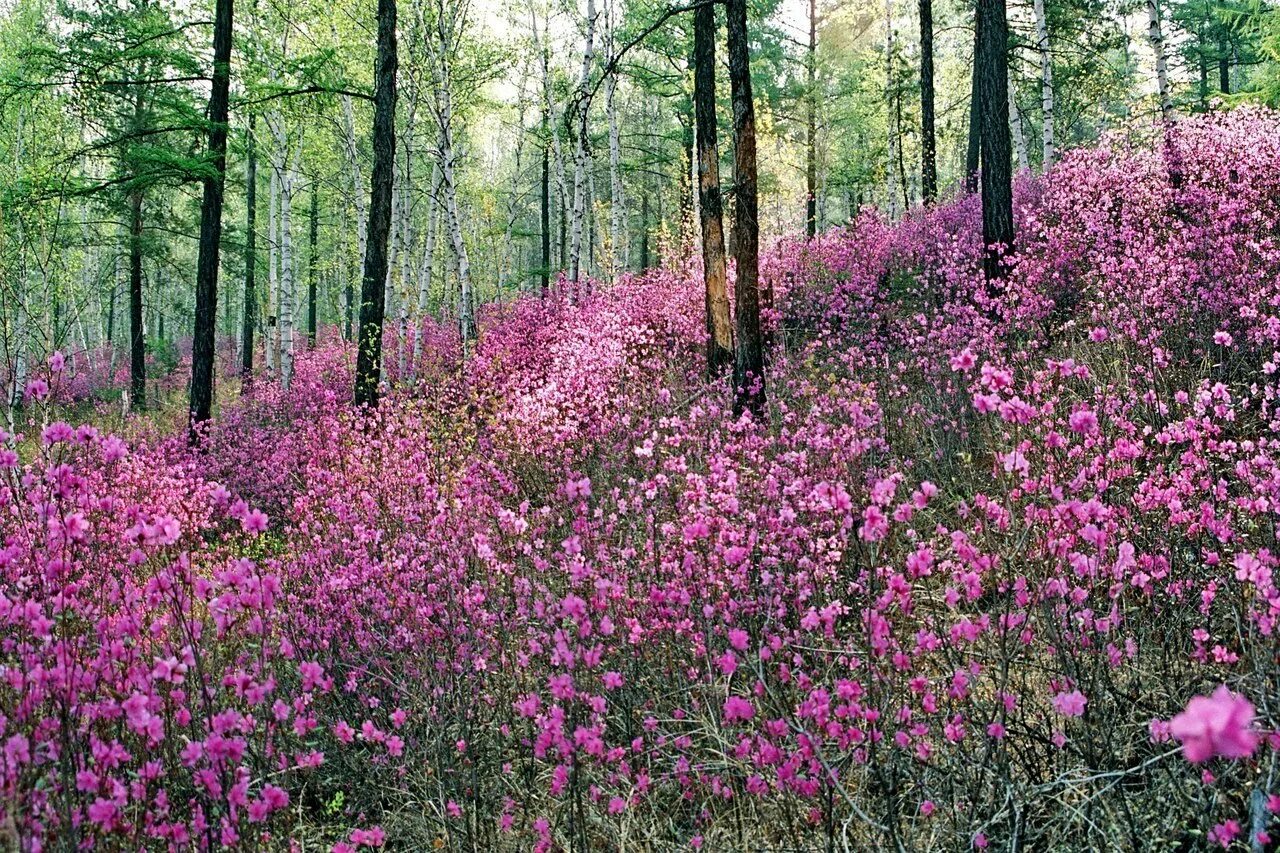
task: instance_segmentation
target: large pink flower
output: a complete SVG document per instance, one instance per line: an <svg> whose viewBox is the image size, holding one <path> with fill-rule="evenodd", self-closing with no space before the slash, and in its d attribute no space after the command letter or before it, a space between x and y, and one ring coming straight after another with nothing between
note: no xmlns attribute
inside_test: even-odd
<svg viewBox="0 0 1280 853"><path fill-rule="evenodd" d="M1231 692L1225 685L1220 685L1210 697L1198 696L1191 699L1186 709L1171 720L1170 732L1181 742L1184 756L1191 762L1200 763L1213 757L1242 758L1252 755L1259 743L1259 736L1252 726L1255 716L1255 708L1247 699Z"/></svg>

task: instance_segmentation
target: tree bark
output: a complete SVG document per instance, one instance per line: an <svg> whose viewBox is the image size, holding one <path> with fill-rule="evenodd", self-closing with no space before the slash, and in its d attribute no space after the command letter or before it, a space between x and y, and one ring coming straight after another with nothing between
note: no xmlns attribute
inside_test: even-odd
<svg viewBox="0 0 1280 853"><path fill-rule="evenodd" d="M204 178L197 271L190 399L190 441L198 440L198 426L211 417L214 373L216 308L225 178L233 7L233 0L216 0L215 12L213 72L208 112L209 123L208 151L213 171Z"/></svg>
<svg viewBox="0 0 1280 853"><path fill-rule="evenodd" d="M311 188L309 219L308 289L307 304L307 336L309 348L315 349L317 341L317 281L316 277L318 224L318 200L319 180L313 177Z"/></svg>
<svg viewBox="0 0 1280 853"><path fill-rule="evenodd" d="M395 151L395 120L397 53L396 32L396 0L377 0L377 57L375 67L375 105L373 135L374 163L362 285L354 398L356 405L377 405L382 355L382 331L385 309L385 285Z"/></svg>
<svg viewBox="0 0 1280 853"><path fill-rule="evenodd" d="M433 165L430 194L427 200L428 210L428 221L423 254L418 273L418 292L413 353L412 375L416 377L418 367L423 351L422 335L430 297L430 287L434 269L434 261L439 215L438 196L440 189L440 170L438 161Z"/></svg>
<svg viewBox="0 0 1280 853"><path fill-rule="evenodd" d="M887 192L887 213L891 222L899 219L898 195L900 127L898 121L897 95L893 67L893 50L894 44L892 0L885 0L886 28L885 53L886 106L888 113L888 160L886 168Z"/></svg>
<svg viewBox="0 0 1280 853"><path fill-rule="evenodd" d="M937 196L937 171L935 115L935 90L933 48L933 21L932 0L919 0L920 52L921 82L921 186L923 202L926 206L935 203Z"/></svg>
<svg viewBox="0 0 1280 853"><path fill-rule="evenodd" d="M1042 171L1047 171L1053 164L1056 158L1055 121L1055 96L1054 91L1052 59L1044 0L1034 0L1033 5L1037 37L1037 48L1039 55L1041 74L1042 140Z"/></svg>
<svg viewBox="0 0 1280 853"><path fill-rule="evenodd" d="M1164 36L1162 30L1158 0L1147 0L1148 28L1148 35L1154 53L1158 95L1162 119L1166 125L1171 121L1173 108L1170 94L1164 45Z"/></svg>
<svg viewBox="0 0 1280 853"><path fill-rule="evenodd" d="M146 374L143 302L142 238L143 224L143 193L139 190L135 190L129 195L130 209L129 271L130 289L130 409L136 411L143 411L146 407Z"/></svg>
<svg viewBox="0 0 1280 853"><path fill-rule="evenodd" d="M1230 77L1231 67L1231 58L1229 45L1224 38L1219 38L1218 48L1219 90L1221 94L1228 95L1231 93L1231 81Z"/></svg>
<svg viewBox="0 0 1280 853"><path fill-rule="evenodd" d="M273 148L270 160L268 225L268 291L266 295L267 315L264 333L265 362L268 372L273 373L277 370L279 359L279 332L277 315L279 299L279 254L280 248L277 213L280 200L281 162L279 152ZM268 116L268 127L272 124L271 116Z"/></svg>
<svg viewBox="0 0 1280 853"><path fill-rule="evenodd" d="M971 91L964 179L964 188L967 193L977 192L980 163L981 137L981 92L979 84L979 60L981 52L981 14L975 11L975 37L973 55L973 68L971 78Z"/></svg>
<svg viewBox="0 0 1280 853"><path fill-rule="evenodd" d="M247 389L252 384L254 343L254 334L256 319L257 300L255 276L256 272L256 201L257 163L256 142L254 133L255 117L250 114L246 139L246 232L244 297L242 335L242 353L241 374L243 387Z"/></svg>
<svg viewBox="0 0 1280 853"><path fill-rule="evenodd" d="M979 76L981 151L981 196L983 213L984 273L988 284L1001 281L1006 273L1004 258L1013 246L1014 230L1012 199L1011 154L1006 9L1004 0L979 0L979 53L976 65Z"/></svg>
<svg viewBox="0 0 1280 853"><path fill-rule="evenodd" d="M694 12L694 93L700 205L700 217L708 342L707 365L709 377L719 375L733 360L733 340L728 298L723 223L723 206L720 186L716 110L715 10L713 6L703 5Z"/></svg>
<svg viewBox="0 0 1280 853"><path fill-rule="evenodd" d="M816 147L817 125L817 0L809 0L809 36L806 60L807 85L806 146L806 235L808 239L813 239L817 230L817 164Z"/></svg>
<svg viewBox="0 0 1280 853"><path fill-rule="evenodd" d="M727 0L728 61L732 95L735 138L735 194L734 249L736 265L735 297L737 330L734 370L735 398L735 415L748 410L757 417L764 418L766 411L764 340L761 323L762 300L758 270L758 202L755 116L749 58L746 0Z"/></svg>
<svg viewBox="0 0 1280 853"><path fill-rule="evenodd" d="M540 294L544 298L548 295L550 287L551 251L550 183L550 142L549 138L550 131L547 113L544 108L543 119L544 138L542 152L540 215L541 225L541 251Z"/></svg>
<svg viewBox="0 0 1280 853"><path fill-rule="evenodd" d="M569 262L570 281L577 284L581 278L582 235L587 211L588 129L588 117L590 110L590 74L594 56L594 38L597 14L594 0L587 0L587 26L581 71L575 108L576 128L575 140L573 205L570 229Z"/></svg>

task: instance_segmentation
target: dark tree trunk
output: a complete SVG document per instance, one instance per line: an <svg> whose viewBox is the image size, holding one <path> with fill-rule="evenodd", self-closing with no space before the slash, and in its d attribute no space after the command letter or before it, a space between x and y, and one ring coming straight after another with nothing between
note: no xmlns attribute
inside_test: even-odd
<svg viewBox="0 0 1280 853"><path fill-rule="evenodd" d="M979 70L978 66L981 53L981 15L980 10L975 13L975 36L973 56L973 69L971 79L971 91L964 179L965 192L972 193L978 191L978 177L980 165L982 93L979 84Z"/></svg>
<svg viewBox="0 0 1280 853"><path fill-rule="evenodd" d="M984 245L984 272L988 283L1002 280L1006 273L1004 257L1012 248L1014 233L1012 186L1010 122L1008 101L1007 28L1005 0L979 0L979 55L975 65L979 75L979 96L981 120L981 191Z"/></svg>
<svg viewBox="0 0 1280 853"><path fill-rule="evenodd" d="M208 117L210 123L208 149L212 170L204 180L197 271L190 399L190 440L194 443L198 438L198 426L210 419L213 394L216 308L225 177L233 6L232 0L217 0L215 8L213 71Z"/></svg>
<svg viewBox="0 0 1280 853"><path fill-rule="evenodd" d="M935 96L933 50L933 21L932 0L919 0L921 100L921 145L921 186L924 205L931 205L937 198L936 136L935 125Z"/></svg>
<svg viewBox="0 0 1280 853"><path fill-rule="evenodd" d="M706 317L708 337L707 365L709 377L719 375L733 360L732 330L728 299L723 222L723 208L720 185L716 111L715 9L710 5L702 5L694 13L694 89L700 210Z"/></svg>
<svg viewBox="0 0 1280 853"><path fill-rule="evenodd" d="M807 57L807 75L808 95L807 99L806 182L806 235L810 240L816 235L817 223L816 192L817 188L816 142L817 128L817 71L816 60L817 38L817 9L816 0L809 0L809 37Z"/></svg>
<svg viewBox="0 0 1280 853"><path fill-rule="evenodd" d="M1231 64L1230 47L1224 39L1219 39L1218 49L1219 91L1223 94L1231 94L1231 83L1230 78Z"/></svg>
<svg viewBox="0 0 1280 853"><path fill-rule="evenodd" d="M737 332L734 370L735 414L747 410L762 418L766 410L764 359L765 342L761 325L761 299L758 270L758 203L755 117L749 59L746 0L727 0L728 54L735 136L735 195L734 250L736 265L735 299Z"/></svg>
<svg viewBox="0 0 1280 853"><path fill-rule="evenodd" d="M644 193L641 202L641 232L640 265L639 269L643 272L649 269L650 265L649 220L649 212L650 201L648 192Z"/></svg>
<svg viewBox="0 0 1280 853"><path fill-rule="evenodd" d="M381 367L383 322L385 311L385 284L388 266L388 242L391 220L391 206L395 148L395 117L397 58L396 29L396 0L377 0L377 56L375 68L375 106L373 132L373 164L367 241L362 283L354 398L357 405L377 405Z"/></svg>
<svg viewBox="0 0 1280 853"><path fill-rule="evenodd" d="M256 282L256 202L257 158L254 131L255 117L250 114L246 142L247 169L246 184L246 233L244 299L242 333L242 353L241 374L243 387L247 388L252 384L254 349L254 337L257 305Z"/></svg>
<svg viewBox="0 0 1280 853"><path fill-rule="evenodd" d="M307 334L309 347L314 349L317 342L317 279L316 275L317 255L318 220L318 197L319 183L318 178L313 178L310 204L309 231L308 295Z"/></svg>
<svg viewBox="0 0 1280 853"><path fill-rule="evenodd" d="M544 135L542 157L540 213L541 217L541 256L540 295L545 298L549 294L550 286L551 250L550 187L550 145L548 117L544 108L543 121Z"/></svg>
<svg viewBox="0 0 1280 853"><path fill-rule="evenodd" d="M143 196L139 189L130 193L130 220L129 269L130 283L129 298L130 320L130 406L132 410L143 411L146 406L146 375L143 306L143 273L142 262Z"/></svg>

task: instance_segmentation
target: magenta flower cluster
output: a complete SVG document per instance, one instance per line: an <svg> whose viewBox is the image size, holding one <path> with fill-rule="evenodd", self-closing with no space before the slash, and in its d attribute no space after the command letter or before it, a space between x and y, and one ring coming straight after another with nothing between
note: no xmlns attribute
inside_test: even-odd
<svg viewBox="0 0 1280 853"><path fill-rule="evenodd" d="M388 397L370 414L350 410L351 351L334 339L299 357L292 391L262 386L223 413L196 454L178 436L131 443L52 422L30 461L4 456L0 617L0 829L41 850L57 839L135 849L312 843L343 851L374 847L489 849L960 849L1019 845L1072 849L1241 843L1270 829L1280 802L1262 766L1275 758L1280 476L1277 366L1280 354L1280 115L1245 108L1183 122L1163 150L1113 138L1016 187L1020 239L1008 281L993 290L982 280L977 199L958 199L891 226L869 210L844 230L770 246L762 270L775 293L767 423L732 418L729 389L703 378L704 325L697 259L586 293L490 306L468 360L444 326L423 326L425 362L392 356Z"/></svg>

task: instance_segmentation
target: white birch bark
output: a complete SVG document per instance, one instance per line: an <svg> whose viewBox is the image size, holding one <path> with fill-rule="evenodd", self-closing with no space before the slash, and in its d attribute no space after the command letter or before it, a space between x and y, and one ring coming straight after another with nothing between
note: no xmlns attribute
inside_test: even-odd
<svg viewBox="0 0 1280 853"><path fill-rule="evenodd" d="M273 150L271 156L271 171L269 183L268 228L267 235L268 259L267 322L264 331L265 366L268 372L274 372L277 368L279 357L279 331L277 314L279 294L279 247L277 221L277 209L279 205L281 158L277 151Z"/></svg>
<svg viewBox="0 0 1280 853"><path fill-rule="evenodd" d="M1007 89L1009 116L1016 149L1019 169L1030 169L1028 149L1021 112L1018 107L1015 96L1015 84L1010 78Z"/></svg>
<svg viewBox="0 0 1280 853"><path fill-rule="evenodd" d="M899 135L895 97L895 87L893 71L893 49L894 45L892 0L885 0L886 28L885 48L886 104L888 118L887 207L887 211L890 221L896 221L899 217L899 202L898 171L900 166L898 153Z"/></svg>
<svg viewBox="0 0 1280 853"><path fill-rule="evenodd" d="M439 161L433 167L430 195L427 200L428 208L428 218L424 249L418 272L418 287L416 321L413 350L412 375L416 378L418 366L423 352L423 330L429 304L430 288L434 265L435 248L437 232L439 206L437 201L441 182Z"/></svg>
<svg viewBox="0 0 1280 853"><path fill-rule="evenodd" d="M1147 0L1148 28L1148 36L1154 53L1158 95L1162 120L1167 123L1172 119L1172 104L1170 94L1164 41L1158 0Z"/></svg>
<svg viewBox="0 0 1280 853"><path fill-rule="evenodd" d="M1052 61L1044 0L1034 0L1033 5L1037 37L1037 49L1039 54L1041 73L1042 139L1042 170L1047 171L1056 160L1055 123L1055 105Z"/></svg>
<svg viewBox="0 0 1280 853"><path fill-rule="evenodd" d="M586 187L588 164L587 137L590 100L589 82L594 56L594 42L597 12L594 0L587 0L587 25L581 72L579 80L576 107L577 130L575 143L573 205L570 226L569 262L570 280L576 284L581 278L582 233L585 219L587 199Z"/></svg>
<svg viewBox="0 0 1280 853"><path fill-rule="evenodd" d="M605 81L606 109L609 127L611 213L607 262L608 276L611 281L617 273L618 259L622 256L622 267L626 267L626 253L627 235L625 229L625 207L624 190L621 174L621 152L619 119L616 101L617 73L610 73ZM615 48L614 37L613 4L609 2L606 6L606 15L609 61L612 62Z"/></svg>

